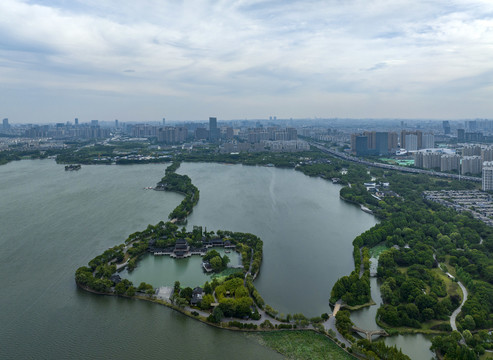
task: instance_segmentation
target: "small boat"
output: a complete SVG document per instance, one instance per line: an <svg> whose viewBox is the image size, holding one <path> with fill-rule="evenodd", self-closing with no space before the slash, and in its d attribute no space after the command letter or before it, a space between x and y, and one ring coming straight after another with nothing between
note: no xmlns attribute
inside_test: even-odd
<svg viewBox="0 0 493 360"><path fill-rule="evenodd" d="M65 167L65 171L76 171L81 169L81 165L79 164L73 165L75 164L70 164L72 165L66 165Z"/></svg>

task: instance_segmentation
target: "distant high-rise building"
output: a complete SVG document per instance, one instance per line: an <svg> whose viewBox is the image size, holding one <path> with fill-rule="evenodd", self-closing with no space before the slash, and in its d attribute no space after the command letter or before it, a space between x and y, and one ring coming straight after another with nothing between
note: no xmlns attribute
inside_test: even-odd
<svg viewBox="0 0 493 360"><path fill-rule="evenodd" d="M414 151L418 150L418 139L417 135L411 134L406 134L404 138L405 149L409 151Z"/></svg>
<svg viewBox="0 0 493 360"><path fill-rule="evenodd" d="M91 127L98 127L99 125L99 124L98 120L91 120Z"/></svg>
<svg viewBox="0 0 493 360"><path fill-rule="evenodd" d="M464 142L465 140L465 130L463 129L457 129L457 138L458 142Z"/></svg>
<svg viewBox="0 0 493 360"><path fill-rule="evenodd" d="M423 134L422 139L422 148L425 149L429 149L434 148L435 144L435 138L433 134Z"/></svg>
<svg viewBox="0 0 493 360"><path fill-rule="evenodd" d="M482 190L484 191L493 190L493 161L487 161L489 162L484 162L482 168Z"/></svg>
<svg viewBox="0 0 493 360"><path fill-rule="evenodd" d="M118 119L115 119L115 128L119 128L119 124Z"/></svg>
<svg viewBox="0 0 493 360"><path fill-rule="evenodd" d="M454 155L450 154L452 155L442 155L441 160L440 171L451 171L458 170L460 165L460 156L458 155Z"/></svg>
<svg viewBox="0 0 493 360"><path fill-rule="evenodd" d="M380 155L387 155L389 152L389 133L385 132L376 132L375 137L375 146L376 152Z"/></svg>
<svg viewBox="0 0 493 360"><path fill-rule="evenodd" d="M225 131L225 135L226 139L232 139L234 136L234 129L231 127L226 127Z"/></svg>
<svg viewBox="0 0 493 360"><path fill-rule="evenodd" d="M367 136L363 136L359 135L361 136L355 136L355 151L356 155L367 155L369 151L368 148L368 138Z"/></svg>
<svg viewBox="0 0 493 360"><path fill-rule="evenodd" d="M481 151L481 157L483 162L489 161L493 161L493 147L491 146L489 146Z"/></svg>
<svg viewBox="0 0 493 360"><path fill-rule="evenodd" d="M397 133L393 132L390 132L388 136L389 143L388 146L389 152L395 152L398 148L398 137Z"/></svg>
<svg viewBox="0 0 493 360"><path fill-rule="evenodd" d="M165 118L162 118L162 126L165 126Z"/></svg>
<svg viewBox="0 0 493 360"><path fill-rule="evenodd" d="M420 152L415 152L413 156L414 158L414 166L418 168L422 168L424 167L423 164L424 153Z"/></svg>
<svg viewBox="0 0 493 360"><path fill-rule="evenodd" d="M188 134L188 129L185 127L161 127L159 128L155 127L151 128L155 129L157 140L161 142L169 144L180 143L185 142Z"/></svg>
<svg viewBox="0 0 493 360"><path fill-rule="evenodd" d="M463 147L462 152L462 156L480 156L482 152L481 146L477 145L474 145L470 144L472 145L467 145Z"/></svg>
<svg viewBox="0 0 493 360"><path fill-rule="evenodd" d="M8 118L4 118L2 123L3 125L3 129L6 130L10 128L9 121L8 123Z"/></svg>
<svg viewBox="0 0 493 360"><path fill-rule="evenodd" d="M205 128L199 127L195 129L195 138L196 140L200 140L204 139L204 140L208 139L209 135L209 131Z"/></svg>
<svg viewBox="0 0 493 360"><path fill-rule="evenodd" d="M465 132L465 141L468 142L482 142L483 140L483 133L479 132Z"/></svg>
<svg viewBox="0 0 493 360"><path fill-rule="evenodd" d="M363 136L367 136L368 140L368 149L375 150L376 150L376 132L374 131L365 131L364 133L363 131Z"/></svg>
<svg viewBox="0 0 493 360"><path fill-rule="evenodd" d="M410 135L415 135L416 137L417 138L412 137L409 139L413 139L413 144L410 146L413 148L416 146L415 150L420 149L422 149L422 132L420 131L415 131L413 132L405 130L401 131L401 136L400 140L401 144L401 148L408 149L406 150L411 150L406 142L407 137L405 136ZM416 144L415 146L414 143L414 139L416 139Z"/></svg>
<svg viewBox="0 0 493 360"><path fill-rule="evenodd" d="M466 156L462 158L461 165L462 165L461 170L461 174L465 175L468 174L479 174L481 173L482 165L481 157L479 156Z"/></svg>
<svg viewBox="0 0 493 360"><path fill-rule="evenodd" d="M443 121L442 126L443 124L443 128L444 134L446 134L447 135L451 133L451 131L450 122L448 121Z"/></svg>
<svg viewBox="0 0 493 360"><path fill-rule="evenodd" d="M213 142L218 140L219 136L219 134L217 126L217 118L215 117L209 117L209 140Z"/></svg>
<svg viewBox="0 0 493 360"><path fill-rule="evenodd" d="M426 169L433 169L440 168L441 166L441 160L442 154L438 152L427 152L423 154L423 163L422 167Z"/></svg>
<svg viewBox="0 0 493 360"><path fill-rule="evenodd" d="M79 124L78 118L75 118L74 121L75 126L78 126Z"/></svg>
<svg viewBox="0 0 493 360"><path fill-rule="evenodd" d="M466 121L466 128L471 132L473 132L477 130L477 121L475 120L471 120L473 121Z"/></svg>

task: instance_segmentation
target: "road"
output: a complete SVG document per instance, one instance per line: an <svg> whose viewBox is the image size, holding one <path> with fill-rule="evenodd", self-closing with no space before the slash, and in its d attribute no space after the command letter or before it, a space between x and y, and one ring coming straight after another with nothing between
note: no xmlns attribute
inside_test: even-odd
<svg viewBox="0 0 493 360"><path fill-rule="evenodd" d="M315 147L323 152L342 159L358 163L369 166L410 173L423 174L439 177L456 179L461 180L466 180L476 182L482 182L482 179L480 178L468 176L464 176L457 174L452 174L420 169L406 167L394 165L373 162L365 160L352 156L348 155L344 153L329 149L321 144L309 140L309 144Z"/></svg>
<svg viewBox="0 0 493 360"><path fill-rule="evenodd" d="M467 290L463 284L459 281L458 284L460 287L463 293L463 297L461 305L453 312L450 318L450 324L453 331L457 331L456 320L457 315L461 312L462 307L467 299L468 295L468 294ZM451 274L447 272L447 275L453 279L455 278L451 275Z"/></svg>

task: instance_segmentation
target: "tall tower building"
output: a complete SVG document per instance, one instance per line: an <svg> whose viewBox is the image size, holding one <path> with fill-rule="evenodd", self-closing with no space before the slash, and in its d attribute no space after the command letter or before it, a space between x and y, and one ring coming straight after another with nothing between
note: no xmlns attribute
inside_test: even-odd
<svg viewBox="0 0 493 360"><path fill-rule="evenodd" d="M162 121L162 126L165 126L165 119L163 116Z"/></svg>
<svg viewBox="0 0 493 360"><path fill-rule="evenodd" d="M209 117L209 140L213 142L218 140L219 136L217 125L217 118L215 117Z"/></svg>
<svg viewBox="0 0 493 360"><path fill-rule="evenodd" d="M75 118L74 120L75 126L78 126L79 123L78 118Z"/></svg>
<svg viewBox="0 0 493 360"><path fill-rule="evenodd" d="M484 191L493 190L493 161L483 162L482 177L482 190Z"/></svg>
<svg viewBox="0 0 493 360"><path fill-rule="evenodd" d="M440 171L444 172L445 171L451 171L458 170L460 166L460 157L461 156L453 154L455 155L449 154L451 155L442 155L441 160Z"/></svg>
<svg viewBox="0 0 493 360"><path fill-rule="evenodd" d="M418 139L417 135L411 134L406 134L404 138L405 139L404 144L405 142L405 149L409 151L413 151L418 150Z"/></svg>
<svg viewBox="0 0 493 360"><path fill-rule="evenodd" d="M423 134L422 137L422 148L427 149L429 149L434 148L435 144L435 138L433 134Z"/></svg>
<svg viewBox="0 0 493 360"><path fill-rule="evenodd" d="M444 134L446 135L451 133L451 131L450 122L448 121L444 121L442 122Z"/></svg>
<svg viewBox="0 0 493 360"><path fill-rule="evenodd" d="M2 123L3 125L3 129L6 130L10 128L9 121L8 123L8 118L4 118Z"/></svg>
<svg viewBox="0 0 493 360"><path fill-rule="evenodd" d="M489 161L493 161L493 147L489 146L481 151L482 162Z"/></svg>
<svg viewBox="0 0 493 360"><path fill-rule="evenodd" d="M375 146L376 152L380 155L387 155L389 152L389 136L388 132L376 132L375 137Z"/></svg>
<svg viewBox="0 0 493 360"><path fill-rule="evenodd" d="M463 129L457 129L457 136L458 142L464 142L465 140L465 130Z"/></svg>
<svg viewBox="0 0 493 360"><path fill-rule="evenodd" d="M480 156L464 156L462 159L461 166L462 164L461 173L462 175L473 174L480 174L482 165L481 158Z"/></svg>

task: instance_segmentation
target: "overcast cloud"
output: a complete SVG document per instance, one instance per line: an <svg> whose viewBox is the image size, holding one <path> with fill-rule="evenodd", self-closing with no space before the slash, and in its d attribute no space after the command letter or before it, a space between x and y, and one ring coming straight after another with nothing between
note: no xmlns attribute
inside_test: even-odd
<svg viewBox="0 0 493 360"><path fill-rule="evenodd" d="M128 121L171 120L200 120L214 115L221 119L262 118L275 115L279 118L325 117L460 118L493 117L493 0L459 0L439 1L425 0L225 1L156 1L57 0L45 1L1 0L0 5L0 117L9 117L11 122L33 122L66 121L78 116L83 122L91 119Z"/></svg>

